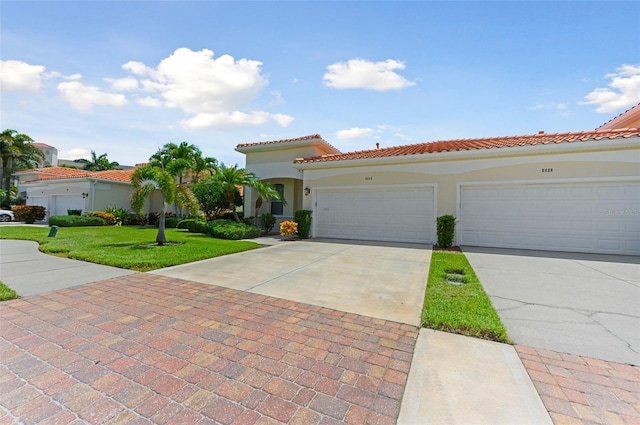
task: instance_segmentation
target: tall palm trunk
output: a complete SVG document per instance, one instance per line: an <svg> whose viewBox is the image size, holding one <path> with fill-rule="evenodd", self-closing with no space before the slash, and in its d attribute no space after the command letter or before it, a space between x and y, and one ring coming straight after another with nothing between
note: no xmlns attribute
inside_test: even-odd
<svg viewBox="0 0 640 425"><path fill-rule="evenodd" d="M165 219L166 203L163 202L163 207L160 218L158 231L157 235L156 240L159 246L163 246L166 242L165 227Z"/></svg>

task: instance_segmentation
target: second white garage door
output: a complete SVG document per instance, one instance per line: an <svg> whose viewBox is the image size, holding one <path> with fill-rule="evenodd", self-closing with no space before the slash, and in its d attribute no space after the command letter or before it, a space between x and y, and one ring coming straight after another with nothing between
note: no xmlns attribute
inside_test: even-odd
<svg viewBox="0 0 640 425"><path fill-rule="evenodd" d="M314 237L422 243L428 244L433 243L435 224L434 191L432 187L412 188L403 188L361 188L333 190L317 190L315 196L315 211L314 215L315 227Z"/></svg>
<svg viewBox="0 0 640 425"><path fill-rule="evenodd" d="M640 182L596 182L592 183L569 183L520 185L460 186L460 222L457 227L458 241L461 245L533 249L560 251L634 255L640 255Z"/></svg>

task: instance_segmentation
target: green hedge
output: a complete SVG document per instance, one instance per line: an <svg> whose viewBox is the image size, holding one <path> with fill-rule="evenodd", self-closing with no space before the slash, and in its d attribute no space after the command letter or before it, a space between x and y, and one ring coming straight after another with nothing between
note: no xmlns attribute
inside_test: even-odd
<svg viewBox="0 0 640 425"><path fill-rule="evenodd" d="M252 225L248 225L244 223L240 223L233 221L232 220L220 220L215 220L211 221L206 224L207 229L207 233L216 238L236 240L259 237L261 233L261 229Z"/></svg>
<svg viewBox="0 0 640 425"><path fill-rule="evenodd" d="M437 232L438 246L445 248L451 247L453 243L455 234L455 222L456 218L451 215L444 215L437 218Z"/></svg>
<svg viewBox="0 0 640 425"><path fill-rule="evenodd" d="M103 226L107 225L106 221L100 217L92 216L77 216L74 215L70 216L50 216L48 222L50 226L67 227L92 226Z"/></svg>
<svg viewBox="0 0 640 425"><path fill-rule="evenodd" d="M206 221L195 219L184 219L178 223L177 227L183 229L187 229L193 233L208 233L208 230Z"/></svg>
<svg viewBox="0 0 640 425"><path fill-rule="evenodd" d="M312 210L296 210L294 213L294 221L297 223L298 235L301 239L305 239L309 238L310 234L311 226L311 218Z"/></svg>
<svg viewBox="0 0 640 425"><path fill-rule="evenodd" d="M176 228L181 220L181 219L174 217L165 217L165 228ZM155 227L159 227L160 222L160 218L159 217L155 223Z"/></svg>

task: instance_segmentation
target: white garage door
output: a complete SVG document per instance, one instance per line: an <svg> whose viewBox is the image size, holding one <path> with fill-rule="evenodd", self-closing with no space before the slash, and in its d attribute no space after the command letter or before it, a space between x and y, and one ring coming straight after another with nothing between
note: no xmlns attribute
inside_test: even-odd
<svg viewBox="0 0 640 425"><path fill-rule="evenodd" d="M38 206L42 206L46 209L48 209L48 196L28 196L26 204L29 205Z"/></svg>
<svg viewBox="0 0 640 425"><path fill-rule="evenodd" d="M317 190L316 194L315 223L315 232L314 236L318 237L423 243L433 243L433 231L435 227L434 200L434 188L382 188L368 189Z"/></svg>
<svg viewBox="0 0 640 425"><path fill-rule="evenodd" d="M56 195L52 196L51 215L67 215L69 209L72 209L85 211L85 200L79 195Z"/></svg>
<svg viewBox="0 0 640 425"><path fill-rule="evenodd" d="M460 221L458 227L458 241L461 245L534 249L561 251L636 255L640 254L640 182L613 182L609 183L585 183L530 185L462 186L460 196Z"/></svg>

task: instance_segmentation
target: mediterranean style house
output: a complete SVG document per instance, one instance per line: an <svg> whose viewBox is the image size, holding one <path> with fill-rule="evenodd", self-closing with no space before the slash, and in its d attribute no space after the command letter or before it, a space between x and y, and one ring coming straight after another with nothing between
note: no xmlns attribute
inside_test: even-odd
<svg viewBox="0 0 640 425"><path fill-rule="evenodd" d="M27 205L40 205L46 208L48 216L55 215L66 215L68 209L76 209L84 211L95 211L102 210L107 207L117 207L131 210L130 199L133 188L129 180L134 169L98 171L91 171L62 167L45 167L17 172L13 175L18 178L18 188L20 196L26 198ZM147 202L146 211L161 211L162 199L160 193L154 193Z"/></svg>
<svg viewBox="0 0 640 425"><path fill-rule="evenodd" d="M456 244L461 245L631 255L640 255L640 104L594 130L552 134L541 133L530 135L441 141L342 153L317 134L285 140L240 144L235 149L246 155L246 168L281 192L288 203L264 203L258 213L271 212L281 220L290 219L296 209L312 210L312 237L405 242L432 244L436 242L436 217L449 214L456 217ZM247 187L244 204L245 215L255 215L255 194Z"/></svg>

